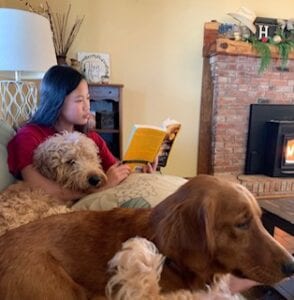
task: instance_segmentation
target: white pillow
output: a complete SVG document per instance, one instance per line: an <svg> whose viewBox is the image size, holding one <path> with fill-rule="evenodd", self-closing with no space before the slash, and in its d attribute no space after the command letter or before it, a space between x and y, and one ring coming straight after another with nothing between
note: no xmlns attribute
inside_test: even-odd
<svg viewBox="0 0 294 300"><path fill-rule="evenodd" d="M0 191L1 191L14 182L15 182L15 178L11 175L8 169L7 160L7 149L6 149L8 141L14 136L15 132L12 127L11 127L2 120L0 120Z"/></svg>
<svg viewBox="0 0 294 300"><path fill-rule="evenodd" d="M4 146L8 146L7 145L10 140L15 134L15 130L9 125L4 121L2 120L0 120L0 144Z"/></svg>
<svg viewBox="0 0 294 300"><path fill-rule="evenodd" d="M11 184L15 182L15 179L9 171L8 169L7 160L7 153L6 146L4 146L0 144L0 192L10 185Z"/></svg>

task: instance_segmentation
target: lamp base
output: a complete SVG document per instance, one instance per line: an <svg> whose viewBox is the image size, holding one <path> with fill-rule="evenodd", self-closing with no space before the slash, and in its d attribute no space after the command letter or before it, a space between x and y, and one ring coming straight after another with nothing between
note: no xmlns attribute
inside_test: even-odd
<svg viewBox="0 0 294 300"><path fill-rule="evenodd" d="M0 102L1 100L0 118L6 121L10 125L15 128L17 128L23 123L28 120L36 109L37 103L37 94L38 90L36 84L32 82L12 81L4 80L0 82Z"/></svg>

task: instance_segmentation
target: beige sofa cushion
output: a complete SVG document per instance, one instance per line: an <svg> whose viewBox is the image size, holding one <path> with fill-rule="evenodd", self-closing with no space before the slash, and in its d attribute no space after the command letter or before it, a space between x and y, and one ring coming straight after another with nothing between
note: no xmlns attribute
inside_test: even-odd
<svg viewBox="0 0 294 300"><path fill-rule="evenodd" d="M127 179L117 186L103 191L91 194L83 198L74 205L73 208L79 210L81 209L86 210L107 210L116 207L127 207L140 208L153 207L184 184L187 180L183 178L175 176L156 174L131 174Z"/></svg>

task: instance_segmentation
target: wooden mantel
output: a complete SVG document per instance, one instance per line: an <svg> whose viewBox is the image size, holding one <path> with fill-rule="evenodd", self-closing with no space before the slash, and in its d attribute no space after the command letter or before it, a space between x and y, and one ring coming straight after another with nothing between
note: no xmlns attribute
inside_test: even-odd
<svg viewBox="0 0 294 300"><path fill-rule="evenodd" d="M204 27L204 35L203 56L208 57L219 54L233 55L250 56L255 57L259 57L259 55L253 47L251 43L242 41L237 41L224 38L218 36L218 29L219 23L215 22L207 22ZM273 45L270 45L271 52L272 58L279 58L279 53L278 48ZM294 50L289 55L288 59L294 59Z"/></svg>
<svg viewBox="0 0 294 300"><path fill-rule="evenodd" d="M212 120L213 120L214 97L218 97L214 93L214 84L215 77L212 76L211 63L211 57L216 56L245 56L246 59L258 58L258 54L251 44L247 42L230 40L219 36L218 31L219 23L215 22L210 22L205 24L204 29L203 54L203 62L202 85L201 101L200 122L199 132L197 170L199 174L214 174L214 164L212 151L213 124ZM272 57L276 59L280 56L279 55L277 47L271 45ZM291 66L293 65L294 55L294 51L292 51L289 56ZM284 73L284 77L291 76L292 71ZM255 64L259 65L259 60L257 59L256 60ZM263 75L262 74L255 75L259 78ZM275 98L275 96L271 94L270 98ZM279 92L276 97L277 99L279 96ZM289 88L291 84L286 87Z"/></svg>

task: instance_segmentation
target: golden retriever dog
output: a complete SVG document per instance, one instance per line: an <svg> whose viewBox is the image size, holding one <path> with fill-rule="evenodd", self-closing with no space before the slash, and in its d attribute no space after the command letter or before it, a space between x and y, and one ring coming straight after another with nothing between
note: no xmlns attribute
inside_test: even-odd
<svg viewBox="0 0 294 300"><path fill-rule="evenodd" d="M34 153L33 162L34 167L45 177L60 184L63 187L76 191L90 193L92 188L97 188L104 184L106 180L106 176L101 165L99 155L99 150L95 143L85 135L78 132L65 132L62 134L57 134L47 139L37 147ZM40 188L36 188L29 186L26 182L20 181L11 185L0 194L0 235L13 228L48 215L60 213L69 212L70 210L63 201L50 195ZM69 207L73 203L67 203Z"/></svg>
<svg viewBox="0 0 294 300"><path fill-rule="evenodd" d="M108 261L121 249L122 243L132 237L140 236L154 243L162 255L166 257L161 275L160 284L162 293L174 292L180 289L196 291L213 282L214 275L230 273L267 284L273 284L294 273L294 262L292 256L267 233L260 220L261 211L253 195L241 185L208 175L202 175L192 179L152 209L136 209L118 208L108 211L82 211L53 216L30 223L9 231L0 238L0 299L12 300L17 299L93 299L105 296L105 288L111 275L108 271Z"/></svg>

